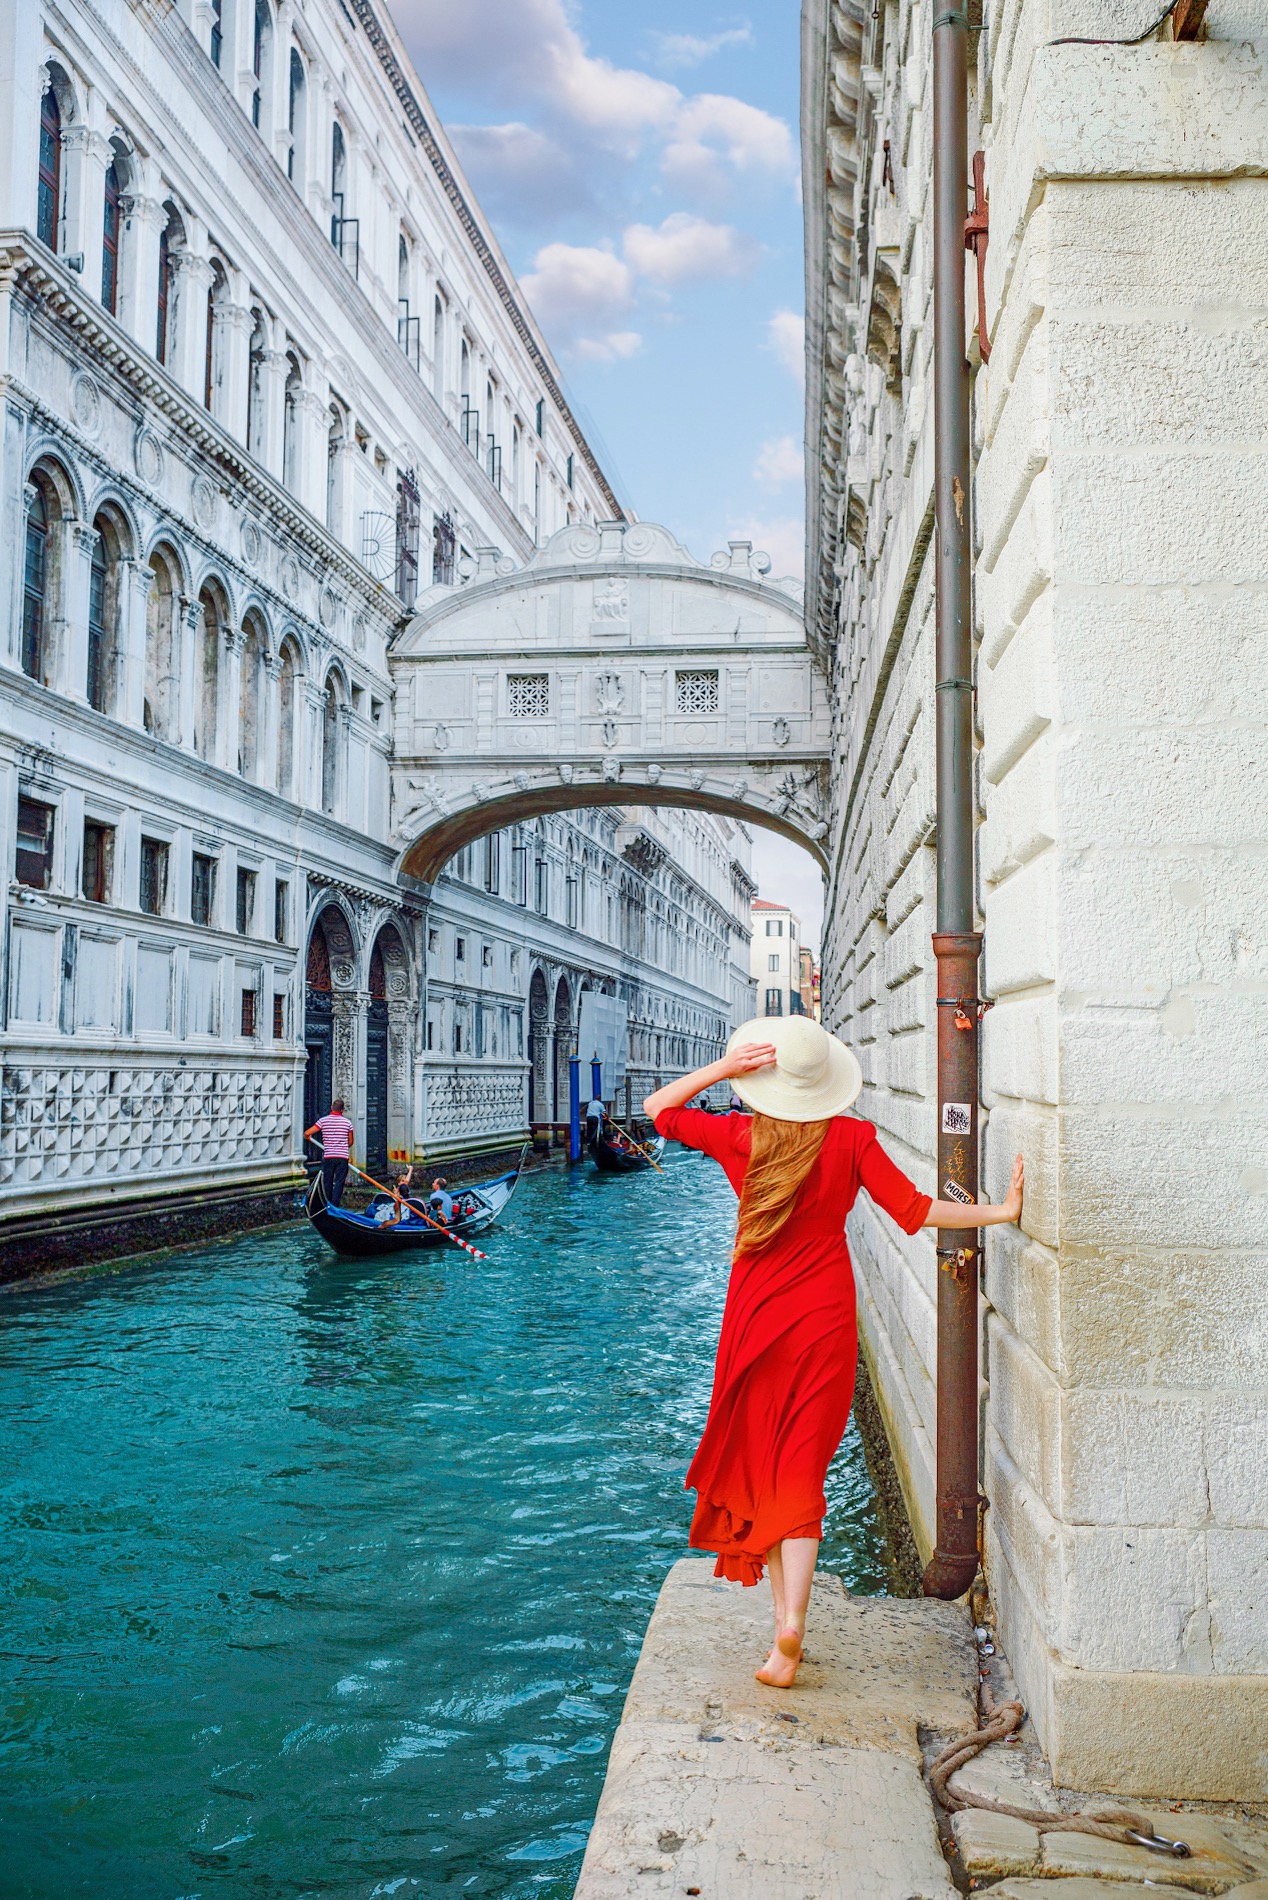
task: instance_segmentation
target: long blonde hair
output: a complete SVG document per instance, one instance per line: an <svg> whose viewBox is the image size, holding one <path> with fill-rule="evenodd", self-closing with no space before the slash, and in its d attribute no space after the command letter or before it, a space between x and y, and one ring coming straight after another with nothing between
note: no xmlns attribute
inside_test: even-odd
<svg viewBox="0 0 1268 1900"><path fill-rule="evenodd" d="M752 1137L751 1156L741 1195L734 1258L756 1253L772 1243L793 1212L796 1197L820 1153L831 1121L790 1122L755 1113L751 1121Z"/></svg>

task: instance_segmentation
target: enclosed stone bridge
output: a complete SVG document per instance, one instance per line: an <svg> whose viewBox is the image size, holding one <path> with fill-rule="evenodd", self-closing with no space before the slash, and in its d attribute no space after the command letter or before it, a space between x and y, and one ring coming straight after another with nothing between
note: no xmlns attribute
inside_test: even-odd
<svg viewBox="0 0 1268 1900"><path fill-rule="evenodd" d="M702 566L661 526L625 522L564 529L520 569L493 550L481 551L465 584L428 589L391 651L396 691L393 821L401 873L430 883L453 853L482 834L559 809L615 804L697 808L772 828L803 846L825 866L829 716L826 685L807 648L800 595L794 584L768 581L766 560L740 540Z"/></svg>

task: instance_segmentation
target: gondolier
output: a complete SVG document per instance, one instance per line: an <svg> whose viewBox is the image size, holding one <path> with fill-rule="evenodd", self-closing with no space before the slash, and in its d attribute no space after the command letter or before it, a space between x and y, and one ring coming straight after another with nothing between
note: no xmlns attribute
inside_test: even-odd
<svg viewBox="0 0 1268 1900"><path fill-rule="evenodd" d="M339 1207L355 1140L354 1125L344 1112L343 1098L336 1098L325 1116L319 1118L305 1133L305 1140L320 1140L322 1147L321 1176L325 1201L331 1207Z"/></svg>

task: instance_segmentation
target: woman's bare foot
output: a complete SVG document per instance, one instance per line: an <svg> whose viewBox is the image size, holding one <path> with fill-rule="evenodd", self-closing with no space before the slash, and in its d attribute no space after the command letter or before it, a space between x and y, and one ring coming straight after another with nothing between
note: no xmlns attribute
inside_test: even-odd
<svg viewBox="0 0 1268 1900"><path fill-rule="evenodd" d="M795 1627L788 1627L780 1632L765 1664L755 1672L756 1679L771 1687L790 1688L795 1680L802 1656L802 1638Z"/></svg>

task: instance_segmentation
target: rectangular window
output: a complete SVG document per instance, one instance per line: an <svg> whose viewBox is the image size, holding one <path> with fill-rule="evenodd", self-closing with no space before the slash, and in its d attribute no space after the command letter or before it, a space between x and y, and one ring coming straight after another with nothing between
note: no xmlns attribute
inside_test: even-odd
<svg viewBox="0 0 1268 1900"><path fill-rule="evenodd" d="M493 952L491 946L485 944L482 949L482 968L491 969L493 965Z"/></svg>
<svg viewBox="0 0 1268 1900"><path fill-rule="evenodd" d="M19 884L41 891L50 889L52 880L52 863L55 809L40 802L19 797L14 875Z"/></svg>
<svg viewBox="0 0 1268 1900"><path fill-rule="evenodd" d="M717 670L677 671L675 677L676 687L675 710L680 714L693 714L716 713L719 709L719 675Z"/></svg>
<svg viewBox="0 0 1268 1900"><path fill-rule="evenodd" d="M439 953L440 945L440 934L438 929L430 928L428 932L428 954L433 957Z"/></svg>
<svg viewBox="0 0 1268 1900"><path fill-rule="evenodd" d="M425 1047L427 1051L432 1051L435 1047L435 1026L433 1020L429 1019L426 1024L425 1041Z"/></svg>
<svg viewBox="0 0 1268 1900"><path fill-rule="evenodd" d="M285 994L275 994L273 998L273 1013L272 1032L274 1040L280 1041L285 1040L286 1000Z"/></svg>
<svg viewBox="0 0 1268 1900"><path fill-rule="evenodd" d="M157 916L163 914L166 900L168 873L169 847L165 842L143 837L141 843L140 884L140 909L147 914Z"/></svg>
<svg viewBox="0 0 1268 1900"><path fill-rule="evenodd" d="M485 1054L485 1012L482 1006L476 1005L474 1021L475 1033L475 1042L474 1053L478 1059Z"/></svg>
<svg viewBox="0 0 1268 1900"><path fill-rule="evenodd" d="M773 953L768 956L768 971L774 973L780 971L781 959L779 953Z"/></svg>
<svg viewBox="0 0 1268 1900"><path fill-rule="evenodd" d="M278 879L275 885L274 918L274 938L277 943L284 944L288 941L289 921L289 885L286 880Z"/></svg>
<svg viewBox="0 0 1268 1900"><path fill-rule="evenodd" d="M113 864L114 828L94 821L86 821L84 828L82 872L82 892L85 900L102 904L109 903Z"/></svg>
<svg viewBox="0 0 1268 1900"><path fill-rule="evenodd" d="M484 885L487 892L494 894L500 891L500 853L501 833L493 832L484 839Z"/></svg>
<svg viewBox="0 0 1268 1900"><path fill-rule="evenodd" d="M540 398L536 402L535 423L536 432L539 438L543 436L544 428L544 399Z"/></svg>
<svg viewBox="0 0 1268 1900"><path fill-rule="evenodd" d="M548 864L545 859L537 858L535 868L535 908L540 915L546 915L548 911L549 887Z"/></svg>
<svg viewBox="0 0 1268 1900"><path fill-rule="evenodd" d="M766 1005L764 1013L768 1016L781 1016L783 1012L783 993L781 988L767 988L766 993Z"/></svg>
<svg viewBox="0 0 1268 1900"><path fill-rule="evenodd" d="M455 960L458 962L464 962L466 957L466 939L460 936L455 939Z"/></svg>
<svg viewBox="0 0 1268 1900"><path fill-rule="evenodd" d="M253 927L255 902L256 873L240 867L237 871L236 890L236 927L239 935L250 935Z"/></svg>
<svg viewBox="0 0 1268 1900"><path fill-rule="evenodd" d="M566 480L568 488L572 491L574 484L574 455L570 452L567 457L566 472Z"/></svg>
<svg viewBox="0 0 1268 1900"><path fill-rule="evenodd" d="M246 1038L254 1038L256 1031L257 998L255 989L242 989L241 996L240 1027L241 1035Z"/></svg>
<svg viewBox="0 0 1268 1900"><path fill-rule="evenodd" d="M511 895L514 902L522 906L527 905L528 899L527 876L527 847L521 843L517 843L512 847L511 856L512 865L511 874Z"/></svg>
<svg viewBox="0 0 1268 1900"><path fill-rule="evenodd" d="M194 924L207 926L211 924L214 904L215 860L206 854L194 853L192 859L191 888L191 918Z"/></svg>
<svg viewBox="0 0 1268 1900"><path fill-rule="evenodd" d="M454 1031L454 1052L460 1055L463 1051L463 1025L459 1022L455 1022Z"/></svg>
<svg viewBox="0 0 1268 1900"><path fill-rule="evenodd" d="M577 894L578 890L576 877L569 876L566 880L565 887L565 920L568 928L575 929L577 925L578 909Z"/></svg>
<svg viewBox="0 0 1268 1900"><path fill-rule="evenodd" d="M507 675L507 715L514 719L542 718L549 715L549 675L542 673Z"/></svg>

